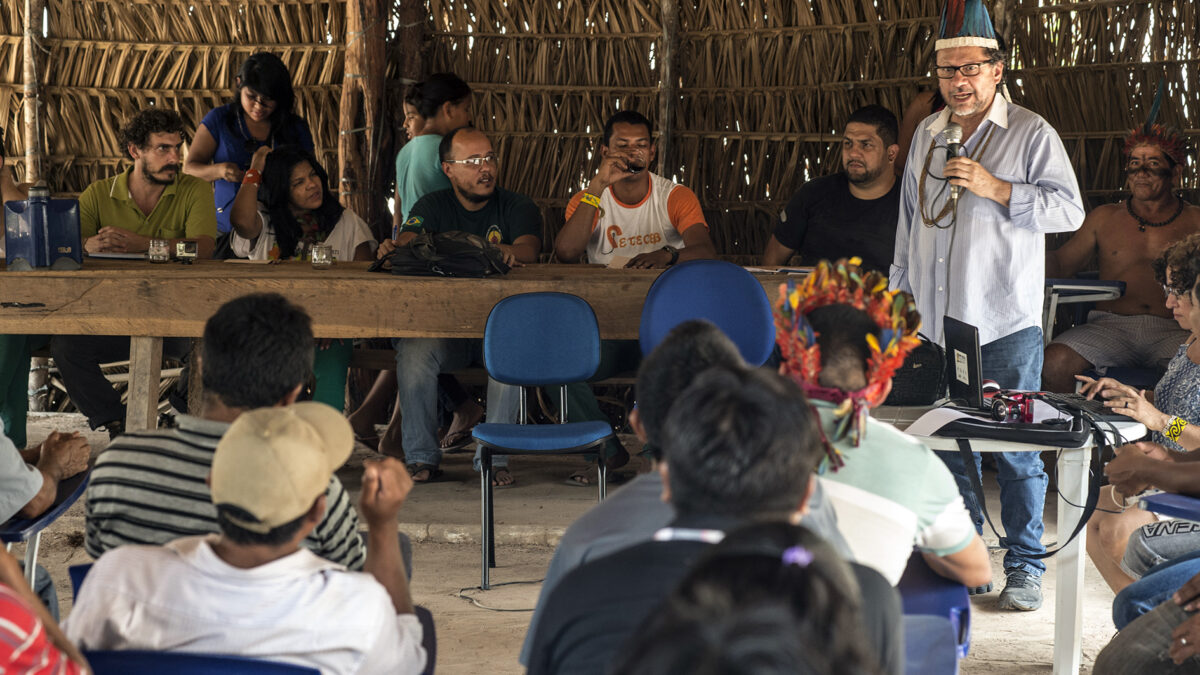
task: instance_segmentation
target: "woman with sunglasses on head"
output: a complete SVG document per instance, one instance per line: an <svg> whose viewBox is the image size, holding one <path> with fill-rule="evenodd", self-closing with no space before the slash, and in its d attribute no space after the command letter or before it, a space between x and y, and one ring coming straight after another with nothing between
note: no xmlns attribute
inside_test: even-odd
<svg viewBox="0 0 1200 675"><path fill-rule="evenodd" d="M261 147L254 153L231 209L231 247L234 254L254 260L307 260L314 244L330 244L337 260L371 261L376 243L364 221L352 211L343 208L329 189L327 173L309 150L285 145L273 150L268 146ZM347 373L352 349L352 340L319 339L314 368L316 383L313 399L343 411Z"/></svg>
<svg viewBox="0 0 1200 675"><path fill-rule="evenodd" d="M289 71L278 56L261 51L253 55L244 62L236 79L237 94L234 100L209 112L198 127L189 148L184 167L184 172L214 183L214 196L219 232L224 235L230 231L230 212L245 170L250 167L251 158L259 148L293 144L312 152L314 148L312 134L305 120L293 112L294 94Z"/></svg>

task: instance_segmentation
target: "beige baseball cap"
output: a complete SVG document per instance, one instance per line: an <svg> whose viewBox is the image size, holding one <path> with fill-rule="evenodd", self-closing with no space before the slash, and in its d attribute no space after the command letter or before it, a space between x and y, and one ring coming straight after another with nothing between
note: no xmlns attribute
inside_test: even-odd
<svg viewBox="0 0 1200 675"><path fill-rule="evenodd" d="M214 505L233 505L254 516L257 522L232 519L238 526L253 532L264 533L301 517L326 490L332 475L350 456L354 442L352 429L343 415L328 405L316 402L302 402L289 406L257 409L243 413L233 422L217 446L211 468L211 497Z"/></svg>

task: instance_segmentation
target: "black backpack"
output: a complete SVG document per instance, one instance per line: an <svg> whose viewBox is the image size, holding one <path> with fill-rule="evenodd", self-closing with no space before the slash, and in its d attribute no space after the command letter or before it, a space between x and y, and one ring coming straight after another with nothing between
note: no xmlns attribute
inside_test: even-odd
<svg viewBox="0 0 1200 675"><path fill-rule="evenodd" d="M511 268L504 262L501 250L477 235L459 231L419 234L409 245L398 248L387 257L379 259L369 267L369 271L390 271L396 275L463 277L479 278L506 274Z"/></svg>

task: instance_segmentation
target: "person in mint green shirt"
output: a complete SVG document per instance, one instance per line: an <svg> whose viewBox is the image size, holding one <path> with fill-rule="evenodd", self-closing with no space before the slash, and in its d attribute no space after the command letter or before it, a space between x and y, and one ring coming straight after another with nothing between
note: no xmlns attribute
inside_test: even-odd
<svg viewBox="0 0 1200 675"><path fill-rule="evenodd" d="M181 152L184 134L183 121L175 111L156 108L140 111L120 132L120 138L134 165L121 174L92 183L80 197L80 225L84 248L89 253L144 253L151 238L169 239L173 250L175 242L185 240L196 241L200 258L212 257L217 228L212 186L208 182L182 173ZM87 418L91 428L105 427L113 437L124 431L125 406L100 369L100 364L129 359L129 337L116 336L82 336L60 335L51 339L51 351L73 403ZM163 355L182 361L191 347L189 338L168 338L163 341Z"/></svg>

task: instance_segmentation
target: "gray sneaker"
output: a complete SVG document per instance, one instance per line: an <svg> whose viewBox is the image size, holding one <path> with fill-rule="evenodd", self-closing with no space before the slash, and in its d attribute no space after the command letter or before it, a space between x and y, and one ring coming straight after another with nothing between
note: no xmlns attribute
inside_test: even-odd
<svg viewBox="0 0 1200 675"><path fill-rule="evenodd" d="M1043 601L1040 578L1021 570L1013 570L1006 574L1007 579L1006 584L999 597L998 608L1004 610L1034 611L1040 608Z"/></svg>

